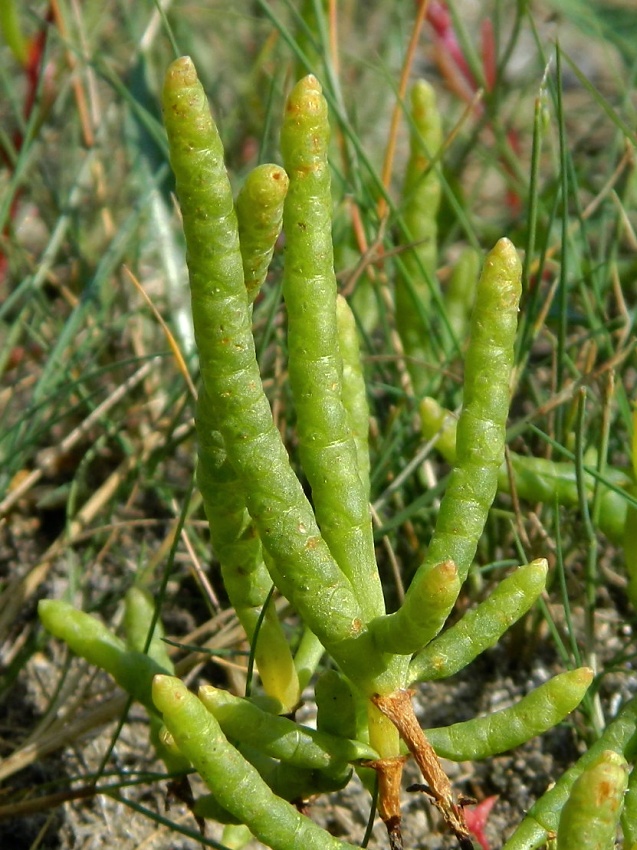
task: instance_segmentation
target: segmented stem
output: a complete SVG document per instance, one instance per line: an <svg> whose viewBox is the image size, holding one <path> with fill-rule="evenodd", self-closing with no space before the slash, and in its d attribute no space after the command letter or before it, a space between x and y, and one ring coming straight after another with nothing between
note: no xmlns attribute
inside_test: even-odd
<svg viewBox="0 0 637 850"><path fill-rule="evenodd" d="M521 291L521 263L510 240L501 239L488 256L479 282L471 325L471 336L465 360L464 403L457 430L456 464L442 500L435 530L424 562L418 570L398 612L373 622L372 630L379 647L387 651L406 654L418 651L424 644L423 635L431 637L428 620L432 615L425 576L437 565L447 560L455 562L461 583L466 577L496 491L498 470L503 460L510 391L509 384L513 361L513 346L516 332L518 307ZM437 609L433 614L442 625L444 619Z"/></svg>
<svg viewBox="0 0 637 850"><path fill-rule="evenodd" d="M384 612L383 596L376 564L367 489L360 477L356 443L350 419L343 400L343 364L340 351L336 309L336 280L334 271L331 228L332 206L327 152L329 135L327 106L317 79L310 75L297 82L288 99L281 134L282 156L291 182L283 211L286 242L284 293L288 317L289 377L295 403L302 465L311 486L314 505L320 528L336 561L351 581L365 618L369 619Z"/></svg>

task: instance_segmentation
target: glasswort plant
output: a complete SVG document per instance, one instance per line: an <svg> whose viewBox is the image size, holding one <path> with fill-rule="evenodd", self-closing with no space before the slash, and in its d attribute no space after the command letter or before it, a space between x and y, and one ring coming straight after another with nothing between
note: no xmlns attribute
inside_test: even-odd
<svg viewBox="0 0 637 850"><path fill-rule="evenodd" d="M427 552L398 611L387 614L376 561L369 503L368 414L353 320L346 303L338 298L333 256L327 105L315 76L301 78L288 97L281 135L284 169L264 165L252 174L235 204L225 167L222 143L191 59L183 56L168 68L163 93L164 116L186 241L194 326L200 361L201 385L196 420L199 448L198 478L212 539L228 595L254 647L267 705L204 687L197 696L154 662L146 664L136 691L152 713L160 712L169 735L164 737L200 774L212 794L196 811L212 813L223 822L245 824L261 842L275 849L349 847L298 812L278 779L289 770L303 797L345 784L354 768L372 767L378 778L378 807L393 848L402 847L399 792L406 746L424 775L424 788L464 850L473 848L462 806L437 758L481 759L515 746L557 724L578 705L593 674L585 667L555 677L513 707L487 717L424 733L415 719L410 688L416 683L453 675L489 646L534 603L544 587L547 565L540 559L516 571L484 602L438 638L470 568L494 497L503 458L520 290L521 263L511 242L501 238L488 255L477 286L465 360L464 405L457 428L454 465ZM296 411L300 461L312 491L311 505L293 468L264 392L252 332L252 303L265 275L282 219L286 242L284 292L288 323L289 378ZM58 602L41 606L46 627L129 686L121 671L131 650L101 631L97 636L104 651L96 651L91 618L80 620L72 636L52 613ZM279 715L292 714L324 651L339 670L328 670L317 678L318 732ZM289 601L306 630L293 654L269 598L272 585Z"/></svg>

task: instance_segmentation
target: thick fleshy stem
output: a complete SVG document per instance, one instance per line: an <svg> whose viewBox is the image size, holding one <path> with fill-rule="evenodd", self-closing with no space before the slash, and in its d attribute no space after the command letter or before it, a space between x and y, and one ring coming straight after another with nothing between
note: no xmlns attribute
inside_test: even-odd
<svg viewBox="0 0 637 850"><path fill-rule="evenodd" d="M350 581L366 621L385 612L384 601L375 556L368 491L359 474L358 444L354 437L351 419L344 400L343 370L336 305L337 288L333 262L332 233L332 205L328 151L329 130L327 105L318 80L310 74L298 82L288 97L281 134L281 149L290 184L284 207L286 248L283 291L288 318L289 378L296 410L301 462L310 484L317 520L334 558Z"/></svg>
<svg viewBox="0 0 637 850"><path fill-rule="evenodd" d="M548 837L557 833L560 814L570 794L574 783L584 770L597 759L604 750L612 750L621 755L625 756L637 733L637 698L632 698L621 710L618 716L607 726L602 735L569 770L564 773L558 780L531 808L522 822L504 845L503 850L536 850L545 843Z"/></svg>
<svg viewBox="0 0 637 850"><path fill-rule="evenodd" d="M440 176L431 162L442 146L441 118L437 107L434 89L426 82L420 79L412 88L410 102L410 154L405 174L401 215L401 243L408 249L400 256L395 288L396 325L407 359L407 366L416 394L420 396L426 391L430 381L430 376L423 363L431 358L431 317L432 291L439 297L439 289L435 275L437 263L437 218L441 195Z"/></svg>
<svg viewBox="0 0 637 850"><path fill-rule="evenodd" d="M166 676L156 676L153 685L153 700L181 751L195 767L221 807L247 826L258 839L274 850L290 850L294 846L310 850L355 850L354 845L339 841L299 812L293 806L274 794L253 766L227 741L214 717L194 694L190 693L182 681Z"/></svg>
<svg viewBox="0 0 637 850"><path fill-rule="evenodd" d="M456 565L460 582L464 581L472 561L496 492L498 470L503 460L510 395L509 383L514 359L514 344L521 287L521 262L509 239L501 239L487 257L478 286L471 326L471 336L465 360L464 405L458 425L456 463L441 504L435 530L424 561L415 574L400 610L374 621L370 626L378 647L385 651L406 654L420 650L431 636L428 619L431 605L427 578L430 572L444 561L452 560ZM444 621L443 612L435 611L441 625Z"/></svg>

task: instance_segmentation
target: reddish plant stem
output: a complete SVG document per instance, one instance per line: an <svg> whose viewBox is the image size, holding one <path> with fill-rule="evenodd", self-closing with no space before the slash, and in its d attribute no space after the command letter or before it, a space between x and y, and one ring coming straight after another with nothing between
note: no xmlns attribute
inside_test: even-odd
<svg viewBox="0 0 637 850"><path fill-rule="evenodd" d="M29 41L27 49L27 54L23 69L26 80L26 91L24 99L23 114L24 122L27 126L35 104L36 96L44 70L43 62L48 28L53 19L52 7L49 7L40 29ZM12 152L0 147L0 156L8 169L12 172L14 167L14 155L20 152L24 144L25 138L22 129L18 128L13 133L11 137L12 145ZM14 194L11 202L7 219L2 232L2 241L8 240L17 211L20 195L19 188ZM0 281L4 280L7 270L8 259L4 250L0 246Z"/></svg>
<svg viewBox="0 0 637 850"><path fill-rule="evenodd" d="M467 103L472 103L480 87L469 67L454 29L452 18L444 2L440 0L431 0L427 12L427 20L434 32L434 56L442 75L451 91ZM495 37L491 20L485 18L481 25L481 57L485 88L489 93L496 88L498 73ZM506 191L506 202L513 214L519 214L522 205L518 192L509 187ZM520 151L519 139L516 130L511 128L506 131L506 140L513 154L517 157ZM507 174L512 175L512 169L506 157L500 157L503 169ZM481 102L476 101L474 108L478 116L484 115L484 108Z"/></svg>

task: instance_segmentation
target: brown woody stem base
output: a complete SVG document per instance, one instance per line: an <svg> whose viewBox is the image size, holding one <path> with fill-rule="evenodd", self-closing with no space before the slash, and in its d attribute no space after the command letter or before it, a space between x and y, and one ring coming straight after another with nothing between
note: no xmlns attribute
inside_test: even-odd
<svg viewBox="0 0 637 850"><path fill-rule="evenodd" d="M448 826L458 839L461 850L474 850L462 808L454 799L450 781L445 773L433 748L427 739L418 722L414 712L411 697L414 691L402 689L384 696L376 695L372 700L382 713L389 718L396 727L416 761L426 782L429 795L441 813Z"/></svg>
<svg viewBox="0 0 637 850"><path fill-rule="evenodd" d="M365 766L375 769L378 777L378 812L387 829L391 850L403 850L403 845L401 827L401 816L400 791L403 766L408 757L402 756L380 759L366 762Z"/></svg>

